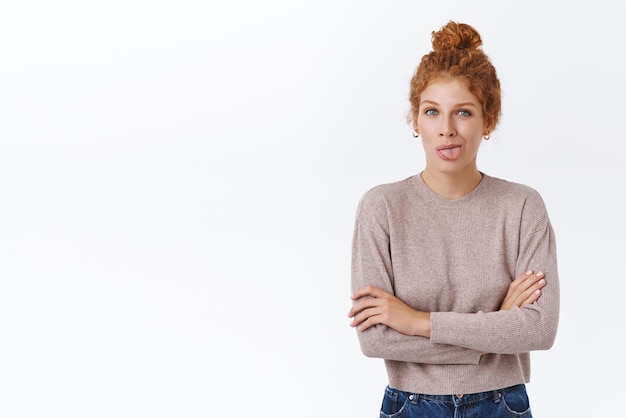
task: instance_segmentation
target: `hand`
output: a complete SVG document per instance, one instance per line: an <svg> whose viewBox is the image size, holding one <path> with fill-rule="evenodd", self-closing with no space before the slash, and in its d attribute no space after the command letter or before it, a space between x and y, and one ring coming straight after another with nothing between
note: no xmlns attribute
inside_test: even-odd
<svg viewBox="0 0 626 418"><path fill-rule="evenodd" d="M410 335L418 335L429 337L430 333L430 314L428 313L415 310L390 293L382 290L373 286L367 286L358 290L352 295L351 299L356 301L347 317L354 318L350 325L353 327L358 327L358 331L363 331L376 324L383 324L403 334Z"/></svg>
<svg viewBox="0 0 626 418"><path fill-rule="evenodd" d="M507 293L501 306L500 310L509 310L515 307L522 307L527 304L531 304L538 300L541 295L541 290L546 284L543 272L540 271L536 273L532 271L527 271L516 278L509 286Z"/></svg>

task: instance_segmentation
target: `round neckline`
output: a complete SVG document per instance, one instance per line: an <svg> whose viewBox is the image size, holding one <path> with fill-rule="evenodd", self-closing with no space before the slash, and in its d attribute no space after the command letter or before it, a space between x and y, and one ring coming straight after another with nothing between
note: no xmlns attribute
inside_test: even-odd
<svg viewBox="0 0 626 418"><path fill-rule="evenodd" d="M487 183L490 181L490 177L486 173L480 172L482 176L481 181L473 189L463 196L453 199L447 199L438 194L428 186L421 176L421 173L412 176L412 184L416 187L414 187L420 196L426 200L438 206L448 208L456 208L465 205L476 196L481 193L481 190L485 188Z"/></svg>

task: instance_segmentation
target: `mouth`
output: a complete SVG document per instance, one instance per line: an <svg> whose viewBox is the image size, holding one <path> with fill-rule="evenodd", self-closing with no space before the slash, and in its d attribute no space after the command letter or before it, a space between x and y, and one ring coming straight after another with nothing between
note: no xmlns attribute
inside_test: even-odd
<svg viewBox="0 0 626 418"><path fill-rule="evenodd" d="M444 145L446 146L437 147L437 153L442 159L447 160L453 160L457 159L460 155L461 151L461 145Z"/></svg>

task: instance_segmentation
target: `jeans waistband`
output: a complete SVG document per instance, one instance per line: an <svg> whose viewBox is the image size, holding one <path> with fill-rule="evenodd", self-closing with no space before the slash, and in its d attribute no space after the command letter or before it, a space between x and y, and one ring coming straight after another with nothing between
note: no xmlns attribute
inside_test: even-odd
<svg viewBox="0 0 626 418"><path fill-rule="evenodd" d="M424 394L405 392L396 389L388 388L393 391L397 391L405 394L411 402L417 403L420 398L432 401L446 403L450 403L458 406L469 403L474 402L491 397L494 401L498 401L502 396L502 391L510 388L505 388L501 389L469 394L439 395ZM518 386L523 386L523 384L512 386L510 389L516 388Z"/></svg>

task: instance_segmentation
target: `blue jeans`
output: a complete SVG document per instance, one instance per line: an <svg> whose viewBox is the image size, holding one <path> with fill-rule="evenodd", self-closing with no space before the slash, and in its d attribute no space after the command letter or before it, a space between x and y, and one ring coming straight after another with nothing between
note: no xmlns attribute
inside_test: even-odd
<svg viewBox="0 0 626 418"><path fill-rule="evenodd" d="M497 390L473 394L453 395L428 395L404 392L388 387L385 391L380 414L380 418L438 418L444 417L459 418L477 417L482 418L532 418L529 402L524 383L514 386Z"/></svg>

